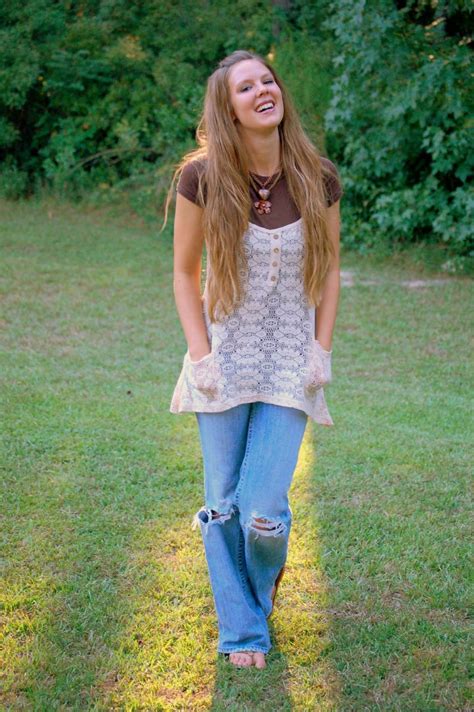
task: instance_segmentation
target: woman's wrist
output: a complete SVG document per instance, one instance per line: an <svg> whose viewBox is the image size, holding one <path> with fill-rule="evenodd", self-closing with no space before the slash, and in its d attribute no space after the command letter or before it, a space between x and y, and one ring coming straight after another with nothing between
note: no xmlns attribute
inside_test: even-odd
<svg viewBox="0 0 474 712"><path fill-rule="evenodd" d="M192 348L188 348L188 351L190 360L194 362L199 361L212 352L208 344L207 346L196 347Z"/></svg>
<svg viewBox="0 0 474 712"><path fill-rule="evenodd" d="M330 345L328 346L322 343L321 342L318 338L315 338L315 341L323 351L329 354L333 353L332 352Z"/></svg>

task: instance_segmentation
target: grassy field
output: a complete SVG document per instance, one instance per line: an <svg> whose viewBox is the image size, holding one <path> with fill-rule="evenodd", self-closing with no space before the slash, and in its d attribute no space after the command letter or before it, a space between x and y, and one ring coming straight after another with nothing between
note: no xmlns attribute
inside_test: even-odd
<svg viewBox="0 0 474 712"><path fill-rule="evenodd" d="M2 569L1 708L7 710L222 710L270 712L292 710L405 710L412 712L473 709L468 693L468 556L470 421L472 281L431 272L409 259L380 260L343 253L343 288L333 348L333 383L326 393L335 428L308 425L292 492L294 518L288 572L281 587L273 623L274 646L265 671L234 669L216 655L216 625L200 534L190 529L192 516L202 504L202 470L194 415L170 416L168 405L186 348L171 296L171 233L163 235L132 220L66 205L0 203L2 240L2 447L1 563Z"/></svg>

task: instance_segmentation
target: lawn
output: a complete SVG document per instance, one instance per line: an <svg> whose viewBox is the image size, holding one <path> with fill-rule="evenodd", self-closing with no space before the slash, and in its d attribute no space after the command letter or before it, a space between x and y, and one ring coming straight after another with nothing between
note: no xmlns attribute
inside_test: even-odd
<svg viewBox="0 0 474 712"><path fill-rule="evenodd" d="M333 382L325 394L336 427L325 428L309 422L291 494L294 519L287 576L283 580L272 625L274 644L265 671L235 669L217 656L215 617L200 534L190 528L193 515L202 504L202 469L194 415L169 415L168 406L186 347L172 299L172 236L130 218L69 205L1 202L2 253L2 351L1 610L1 707L7 710L220 710L269 712L292 710L405 710L409 712L473 709L468 692L469 478L472 455L472 368L470 334L474 296L470 279L443 275L408 258L378 259L342 252L343 285L333 347Z"/></svg>

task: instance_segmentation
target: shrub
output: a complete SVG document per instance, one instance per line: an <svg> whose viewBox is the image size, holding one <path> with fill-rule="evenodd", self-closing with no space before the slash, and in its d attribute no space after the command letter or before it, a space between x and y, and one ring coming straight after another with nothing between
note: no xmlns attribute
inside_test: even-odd
<svg viewBox="0 0 474 712"><path fill-rule="evenodd" d="M378 0L339 0L325 26L334 32L336 47L334 63L338 71L326 120L327 139L332 151L341 158L347 205L351 215L347 238L352 245L372 245L381 240L395 246L423 240L444 243L452 254L473 256L473 197L468 191L468 180L473 171L474 153L469 149L472 130L472 77L470 73L471 51L464 35L470 13L466 5L453 3L389 2Z"/></svg>

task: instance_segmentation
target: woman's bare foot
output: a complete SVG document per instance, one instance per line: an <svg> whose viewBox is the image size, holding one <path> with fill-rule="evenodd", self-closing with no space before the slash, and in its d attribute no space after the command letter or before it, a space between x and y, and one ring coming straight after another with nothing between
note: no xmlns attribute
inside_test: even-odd
<svg viewBox="0 0 474 712"><path fill-rule="evenodd" d="M262 669L266 667L265 654L260 652L255 652L251 655L253 655L253 663L257 669Z"/></svg>
<svg viewBox="0 0 474 712"><path fill-rule="evenodd" d="M250 667L254 664L253 661L253 656L256 653L246 652L237 652L229 654L229 661L234 665L238 667Z"/></svg>

